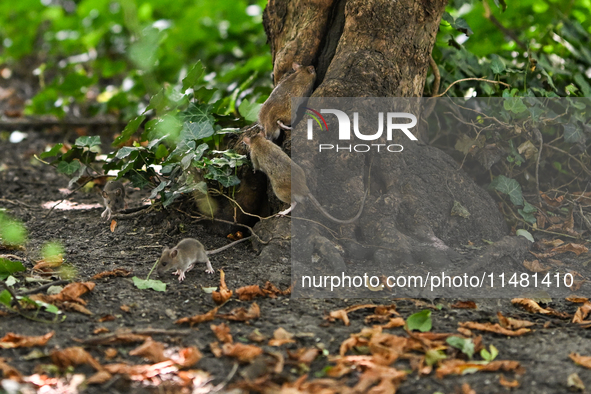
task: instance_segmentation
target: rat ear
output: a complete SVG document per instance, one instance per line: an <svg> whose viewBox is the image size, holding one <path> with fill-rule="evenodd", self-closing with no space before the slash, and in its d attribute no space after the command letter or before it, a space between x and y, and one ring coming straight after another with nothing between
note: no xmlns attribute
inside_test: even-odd
<svg viewBox="0 0 591 394"><path fill-rule="evenodd" d="M104 190L102 191L101 192L102 197L106 199L108 198L108 195Z"/></svg>
<svg viewBox="0 0 591 394"><path fill-rule="evenodd" d="M177 256L178 252L178 250L177 249L173 249L170 253L171 258L175 258Z"/></svg>
<svg viewBox="0 0 591 394"><path fill-rule="evenodd" d="M299 68L303 67L301 65L295 62L293 62L292 65L292 67L294 71L298 71L299 69Z"/></svg>
<svg viewBox="0 0 591 394"><path fill-rule="evenodd" d="M117 196L121 195L121 189L117 189L116 191L115 189L115 195Z"/></svg>
<svg viewBox="0 0 591 394"><path fill-rule="evenodd" d="M243 139L243 143L249 146L250 146L251 142L251 139L250 138L245 136Z"/></svg>

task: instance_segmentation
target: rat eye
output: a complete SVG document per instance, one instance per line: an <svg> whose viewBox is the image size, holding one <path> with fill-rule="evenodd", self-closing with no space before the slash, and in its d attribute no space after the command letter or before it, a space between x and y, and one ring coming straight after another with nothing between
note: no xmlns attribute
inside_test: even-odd
<svg viewBox="0 0 591 394"><path fill-rule="evenodd" d="M165 267L168 263L166 262L161 262L161 265Z"/></svg>

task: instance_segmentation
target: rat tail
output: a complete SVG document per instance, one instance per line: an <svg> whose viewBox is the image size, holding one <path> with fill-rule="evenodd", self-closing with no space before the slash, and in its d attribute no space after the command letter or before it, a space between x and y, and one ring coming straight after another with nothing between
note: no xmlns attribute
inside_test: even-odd
<svg viewBox="0 0 591 394"><path fill-rule="evenodd" d="M357 221L361 214L363 210L365 202L369 192L369 188L367 188L361 203L361 205L356 215L352 218L345 220L338 219L329 214L321 205L310 192L308 196L309 198L320 212L326 217L332 221L336 223L343 224L349 224Z"/></svg>
<svg viewBox="0 0 591 394"><path fill-rule="evenodd" d="M229 244L214 250L208 251L206 251L207 256L208 255L212 255L218 253L227 249L237 244L250 239L254 236L252 235L249 236L233 242Z"/></svg>

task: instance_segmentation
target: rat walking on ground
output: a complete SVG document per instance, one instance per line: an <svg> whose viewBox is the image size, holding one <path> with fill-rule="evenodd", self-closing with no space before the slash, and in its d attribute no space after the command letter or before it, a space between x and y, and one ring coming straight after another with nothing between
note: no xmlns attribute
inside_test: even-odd
<svg viewBox="0 0 591 394"><path fill-rule="evenodd" d="M282 78L272 92L267 100L263 104L258 115L259 123L263 128L267 138L274 140L278 138L280 134L280 128L291 129L291 127L285 125L291 124L292 109L291 102L291 97L308 97L312 92L316 76L315 70L313 66L305 67L293 62L294 72Z"/></svg>
<svg viewBox="0 0 591 394"><path fill-rule="evenodd" d="M101 194L104 201L105 209L101 215L102 218L107 217L107 220L111 219L111 216L115 213L120 211L126 208L125 198L126 194L125 189L122 183L118 181L109 181L105 186Z"/></svg>
<svg viewBox="0 0 591 394"><path fill-rule="evenodd" d="M159 260L157 270L159 276L163 276L166 271L172 269L177 269L173 274L179 275L179 283L185 279L185 273L192 269L195 263L206 263L206 272L210 274L215 273L208 256L216 254L252 237L250 236L233 242L220 248L210 251L206 251L204 247L198 240L191 238L187 238L182 240L172 249L165 247Z"/></svg>
<svg viewBox="0 0 591 394"><path fill-rule="evenodd" d="M276 196L283 202L291 204L289 208L277 214L281 216L288 214L298 203L302 203L309 199L318 210L326 217L335 223L344 224L349 224L355 222L361 215L367 195L367 190L365 194L358 212L353 218L346 220L341 220L333 217L325 210L311 193L308 188L305 174L302 168L291 160L291 158L278 146L265 138L264 134L260 133L250 138L245 136L243 140L250 149L250 155L254 170L260 170L266 174L270 180L272 188Z"/></svg>

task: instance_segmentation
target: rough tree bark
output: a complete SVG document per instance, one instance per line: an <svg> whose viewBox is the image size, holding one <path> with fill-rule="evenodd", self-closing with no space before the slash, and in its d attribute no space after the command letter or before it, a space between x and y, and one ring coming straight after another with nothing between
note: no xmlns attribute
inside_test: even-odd
<svg viewBox="0 0 591 394"><path fill-rule="evenodd" d="M269 0L263 19L273 56L275 82L290 70L292 62L315 66L318 76L313 97L422 97L430 57L446 1L386 0ZM398 262L409 264L427 259L445 264L460 258L450 247L484 239L498 242L507 232L506 226L491 197L468 177L448 155L423 143L405 145L405 155L383 155L372 165L371 190L363 216L355 226L345 226L343 237L363 238L366 234L388 245L396 245L395 249L356 250L352 247L347 250L350 256L373 260L377 269ZM351 194L350 169L366 165L361 157L352 157L349 163L309 163L305 171L309 175L315 166L335 174L333 212L344 202L337 197ZM450 215L455 199L471 212L469 219ZM365 185L359 185L356 193L361 197ZM321 202L330 206L331 201Z"/></svg>

